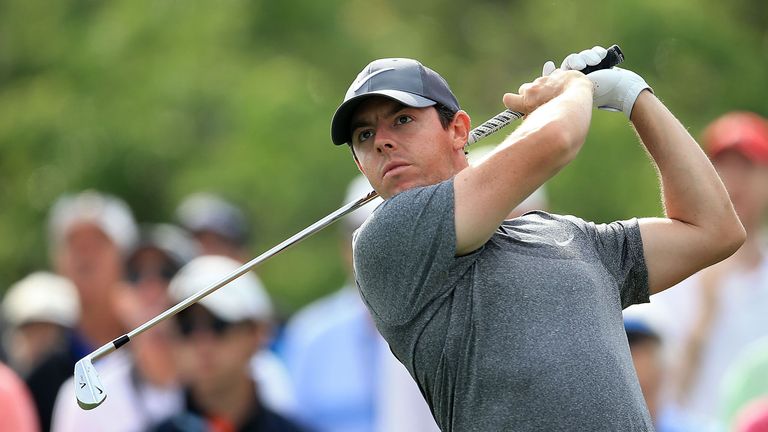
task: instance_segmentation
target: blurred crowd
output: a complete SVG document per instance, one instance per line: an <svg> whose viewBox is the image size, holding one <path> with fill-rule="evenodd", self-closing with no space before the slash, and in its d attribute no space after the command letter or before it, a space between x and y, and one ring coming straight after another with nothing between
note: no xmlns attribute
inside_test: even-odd
<svg viewBox="0 0 768 432"><path fill-rule="evenodd" d="M249 230L248 218L237 204L210 193L194 193L179 204L173 222L138 225L127 203L110 194L89 190L60 197L51 207L48 219L49 268L34 272L7 288L0 307L0 431L317 431L321 432L438 431L419 389L377 332L355 288L351 252L352 235L379 202L372 202L341 220L338 253L346 265L347 282L335 292L304 307L284 323L277 320L269 294L255 272L248 273L175 316L132 340L129 345L94 364L109 395L101 406L88 412L77 407L72 370L76 361L234 271L248 259ZM658 431L768 431L768 241L762 228L768 209L768 120L752 113L733 111L710 123L699 139L720 174L748 234L748 241L734 256L651 298L651 303L625 310L625 331L643 393ZM547 210L546 193L542 187L509 217L531 210ZM362 175L351 182L344 203L358 199L371 189ZM481 159L482 149L474 149L469 158Z"/></svg>

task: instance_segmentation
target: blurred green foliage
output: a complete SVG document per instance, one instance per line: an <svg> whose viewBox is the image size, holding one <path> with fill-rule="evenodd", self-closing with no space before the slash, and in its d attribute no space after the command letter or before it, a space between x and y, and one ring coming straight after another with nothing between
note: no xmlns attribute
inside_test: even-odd
<svg viewBox="0 0 768 432"><path fill-rule="evenodd" d="M536 77L544 61L599 44L619 43L627 56L625 66L641 74L695 136L708 121L730 109L750 109L768 115L768 3L760 0L717 1L713 0L585 1L552 0L548 1L349 0L225 1L177 0L1 0L0 5L0 263L0 292L30 271L48 267L45 224L48 208L59 194L93 187L126 198L140 222L168 221L182 196L200 190L216 192L244 206L257 232L250 250L256 255L340 206L348 181L357 174L348 151L330 144L328 121L351 81L364 64L377 57L415 57L444 74L476 125L502 109L501 95ZM552 210L599 221L661 213L655 172L623 115L599 112L580 157L549 183ZM340 286L344 278L336 230L331 229L263 265L259 272L285 315L305 303ZM487 139L487 143L499 143L503 133Z"/></svg>

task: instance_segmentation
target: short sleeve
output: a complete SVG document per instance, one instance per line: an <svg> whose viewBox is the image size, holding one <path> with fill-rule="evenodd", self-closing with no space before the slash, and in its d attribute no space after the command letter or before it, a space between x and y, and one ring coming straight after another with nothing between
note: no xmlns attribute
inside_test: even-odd
<svg viewBox="0 0 768 432"><path fill-rule="evenodd" d="M394 196L379 206L373 214L356 233L353 242L355 274L363 299L378 320L390 325L395 325L408 321L433 300L445 293L451 266L455 259L454 193L452 179L435 185L411 189Z"/></svg>
<svg viewBox="0 0 768 432"><path fill-rule="evenodd" d="M597 255L619 286L622 309L634 304L650 302L647 269L644 257L642 240L637 219L613 222L608 224L597 224L572 217L568 218L577 224L593 242Z"/></svg>

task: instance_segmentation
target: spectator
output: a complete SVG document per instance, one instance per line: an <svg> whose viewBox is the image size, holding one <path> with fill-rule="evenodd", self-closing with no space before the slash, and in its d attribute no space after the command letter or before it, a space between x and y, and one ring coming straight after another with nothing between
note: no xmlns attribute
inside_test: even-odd
<svg viewBox="0 0 768 432"><path fill-rule="evenodd" d="M134 245L137 238L137 229L131 211L121 199L94 191L87 191L74 195L62 196L53 206L49 217L50 253L56 272L72 281L79 295L80 305L80 316L73 331L66 337L67 349L50 356L31 372L26 380L36 404L42 430L46 431L50 429L52 411L58 391L62 383L72 376L75 362L96 348L110 341L124 332L124 326L115 312L115 295L123 283L123 259Z"/></svg>
<svg viewBox="0 0 768 432"><path fill-rule="evenodd" d="M629 306L623 313L625 329L633 362L640 386L655 428L657 432L700 432L708 430L712 430L712 426L701 424L675 410L673 405L666 403L661 385L669 376L668 360L665 349L664 336L669 325L664 325L664 319L656 314L656 310L647 304Z"/></svg>
<svg viewBox="0 0 768 432"><path fill-rule="evenodd" d="M674 288L652 297L652 303L678 322L670 336L670 341L679 351L678 379L673 390L681 407L702 418L712 418L720 402L720 390L724 373L741 350L751 342L768 334L768 252L761 240L762 222L768 213L768 122L753 112L731 112L717 119L704 130L702 143L727 189L736 211L747 233L746 242L734 255L720 263L698 273Z"/></svg>
<svg viewBox="0 0 768 432"><path fill-rule="evenodd" d="M250 371L251 358L266 342L260 329L271 315L271 302L259 281L249 272L178 314L176 320L181 337L178 367L185 387L185 408L158 427L158 431L295 431L300 430L293 423L268 408L262 401ZM170 292L174 300L180 301L228 275L239 267L238 262L223 256L203 256L193 260L176 275L170 284Z"/></svg>
<svg viewBox="0 0 768 432"><path fill-rule="evenodd" d="M214 194L206 193L195 193L184 199L177 209L176 213L181 225L191 232L199 243L202 255L222 255L243 263L247 260L246 248L250 235L250 231L244 212L236 205ZM285 415L290 415L295 412L295 400L290 382L290 378L285 366L266 345L253 356L253 372L265 404L274 410ZM266 332L270 332L270 326L264 325L259 330L265 332L265 339L269 336Z"/></svg>
<svg viewBox="0 0 768 432"><path fill-rule="evenodd" d="M79 304L77 292L72 283L65 278L46 272L34 272L10 287L1 303L4 316L9 325L4 338L8 347L9 363L21 376L26 376L45 359L54 352L59 352L66 349L67 336L77 321L79 313Z"/></svg>
<svg viewBox="0 0 768 432"><path fill-rule="evenodd" d="M300 415L304 422L320 432L385 431L421 431L438 430L429 410L415 383L406 370L394 357L372 322L354 284L351 249L352 234L365 220L382 199L377 199L341 220L340 251L347 268L347 282L341 289L312 303L297 313L287 326L283 349L294 384L298 405L302 407ZM354 201L372 189L365 177L359 175L349 186L345 202Z"/></svg>
<svg viewBox="0 0 768 432"><path fill-rule="evenodd" d="M181 225L193 234L200 244L202 255L222 255L243 262L247 259L245 248L249 239L249 233L248 224L244 213L240 208L216 195L207 193L196 193L186 197L176 210L176 215Z"/></svg>
<svg viewBox="0 0 768 432"><path fill-rule="evenodd" d="M36 432L40 430L37 418L34 409L34 405L28 390L21 379L9 368L0 362L0 432Z"/></svg>
<svg viewBox="0 0 768 432"><path fill-rule="evenodd" d="M104 424L111 424L111 432L138 432L147 430L179 410L182 405L182 394L177 382L177 376L173 353L175 341L171 324L164 322L134 339L130 345L130 356L122 352L113 354L118 357L105 359L99 364L100 374L108 387L116 389L98 409L89 412L80 409L72 396L74 392L74 382L71 378L62 386L55 404L52 428L54 432L71 432L102 429ZM118 291L117 313L127 328L135 328L172 305L168 294L168 284L177 271L197 254L197 245L186 232L177 227L166 224L144 226L139 244L126 259L126 271L128 282ZM114 423L113 418L125 418L121 422ZM131 416L124 417L125 412L132 412Z"/></svg>

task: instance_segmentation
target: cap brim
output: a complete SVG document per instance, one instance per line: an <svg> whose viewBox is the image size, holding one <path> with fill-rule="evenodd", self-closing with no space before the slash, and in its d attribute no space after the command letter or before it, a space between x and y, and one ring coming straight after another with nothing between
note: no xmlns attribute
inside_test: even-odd
<svg viewBox="0 0 768 432"><path fill-rule="evenodd" d="M359 95L349 99L340 105L333 117L332 121L331 134L332 140L335 145L340 145L345 144L351 141L351 133L350 126L351 118L358 106L367 99L373 96L380 96L395 100L409 107L421 108L436 105L437 102L415 94L397 90L379 90Z"/></svg>
<svg viewBox="0 0 768 432"><path fill-rule="evenodd" d="M768 148L763 148L758 145L753 145L744 141L732 142L712 146L707 150L711 159L715 159L724 153L730 151L736 152L742 155L754 163L763 164L768 164Z"/></svg>

